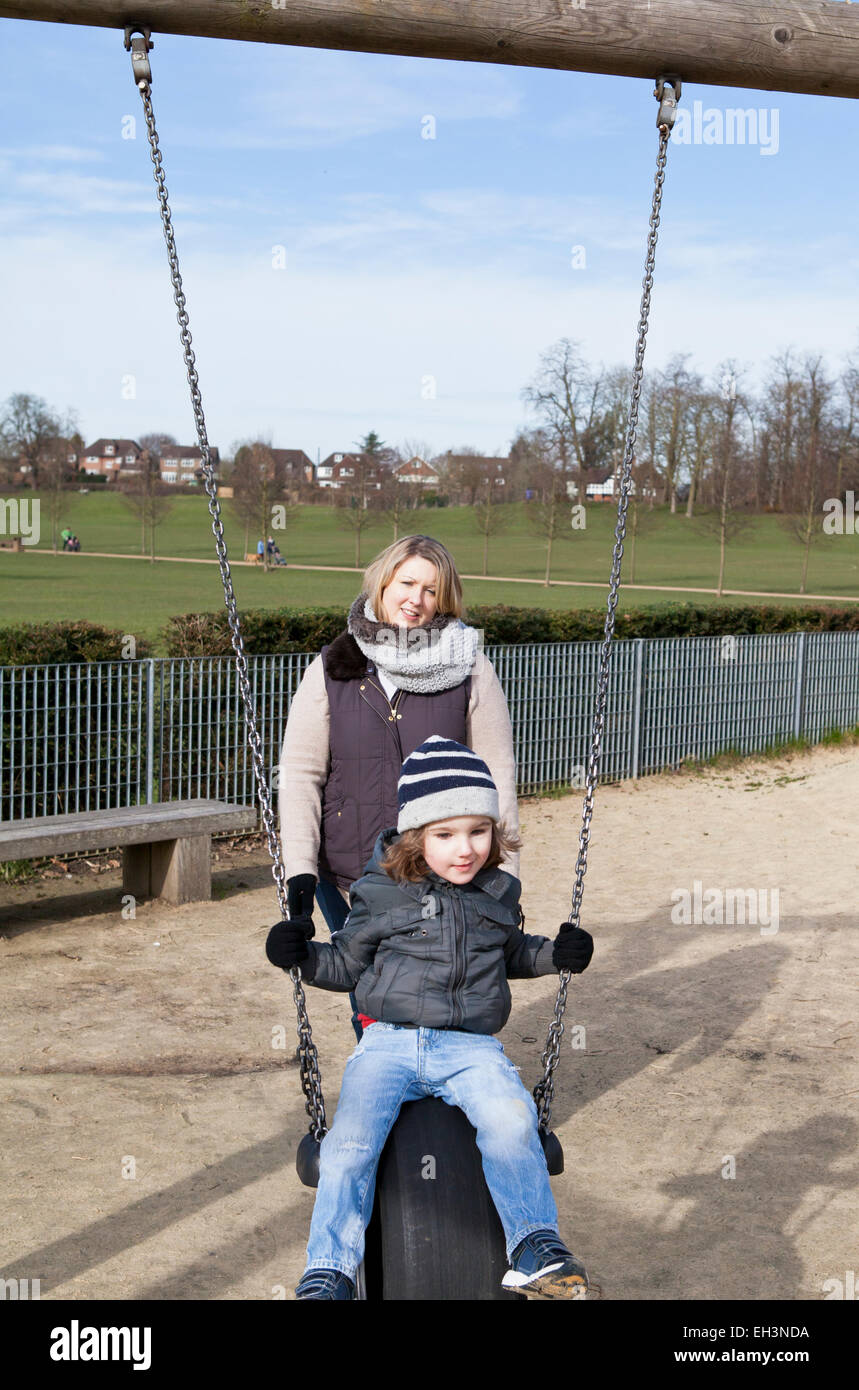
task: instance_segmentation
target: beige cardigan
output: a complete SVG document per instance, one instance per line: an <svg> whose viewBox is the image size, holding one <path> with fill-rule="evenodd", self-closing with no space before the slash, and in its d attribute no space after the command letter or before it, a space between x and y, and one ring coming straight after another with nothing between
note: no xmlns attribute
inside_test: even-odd
<svg viewBox="0 0 859 1390"><path fill-rule="evenodd" d="M278 770L278 796L283 856L287 879L304 873L318 877L322 790L328 778L330 766L329 729L329 708L321 654L309 666L291 703ZM518 835L519 824L512 731L505 696L491 663L481 651L476 654L466 725L466 742L487 764L498 788L501 819L509 830ZM502 867L518 877L519 855L515 852L502 862Z"/></svg>

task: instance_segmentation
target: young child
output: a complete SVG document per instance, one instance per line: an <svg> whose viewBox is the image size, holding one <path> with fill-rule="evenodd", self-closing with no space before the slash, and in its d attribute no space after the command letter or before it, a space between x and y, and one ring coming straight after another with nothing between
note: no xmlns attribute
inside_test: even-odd
<svg viewBox="0 0 859 1390"><path fill-rule="evenodd" d="M270 961L284 969L299 965L303 979L321 988L354 992L365 1022L364 1036L346 1065L335 1119L320 1148L320 1177L308 1244L306 1270L295 1291L298 1299L351 1299L373 1205L377 1162L403 1102L433 1095L461 1108L476 1130L487 1184L503 1225L510 1267L502 1286L529 1296L573 1298L587 1290L586 1269L562 1243L533 1101L494 1035L506 1024L512 1005L507 979L586 969L594 947L589 933L564 922L555 941L521 932L520 881L497 867L504 853L519 846L499 824L499 797L486 764L465 746L435 734L405 760L400 778L398 827L381 832L365 875L351 889L349 918L329 944L308 943L313 923L301 918L272 927L266 947Z"/></svg>

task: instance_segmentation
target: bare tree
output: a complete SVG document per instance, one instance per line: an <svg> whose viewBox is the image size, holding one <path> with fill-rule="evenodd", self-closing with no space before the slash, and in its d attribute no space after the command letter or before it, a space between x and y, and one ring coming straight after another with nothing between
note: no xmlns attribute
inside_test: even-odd
<svg viewBox="0 0 859 1390"><path fill-rule="evenodd" d="M636 545L638 539L660 527L663 521L663 514L653 508L652 499L646 496L649 486L649 469L641 466L637 467L634 462L632 472L634 488L630 496L628 514L629 518L627 530L629 554L628 583L635 583L636 573Z"/></svg>
<svg viewBox="0 0 859 1390"><path fill-rule="evenodd" d="M562 472L566 476L571 467L577 470L580 496L585 496L585 474L589 468L605 466L616 446L618 427L622 418L610 377L601 367L594 372L586 362L579 344L565 338L555 344L543 354L535 377L522 393L522 397L537 414L556 455Z"/></svg>
<svg viewBox="0 0 859 1390"><path fill-rule="evenodd" d="M847 359L838 381L838 411L836 431L837 442L834 487L836 496L841 496L845 485L859 484L859 352L854 351Z"/></svg>
<svg viewBox="0 0 859 1390"><path fill-rule="evenodd" d="M0 454L7 462L6 467L16 481L20 481L18 470L22 464L29 469L28 480L35 491L40 487L42 467L50 445L57 439L67 440L77 433L77 421L73 411L68 411L64 417L51 410L44 399L18 392L8 398L0 415Z"/></svg>
<svg viewBox="0 0 859 1390"><path fill-rule="evenodd" d="M233 490L232 511L245 527L245 555L249 550L249 536L252 531L256 540L263 542L263 568L268 571L270 564L267 541L273 530L285 533L288 523L298 515L299 507L288 502L289 470L284 461L275 459L270 440L258 439L239 444L234 451L235 462L231 477Z"/></svg>
<svg viewBox="0 0 859 1390"><path fill-rule="evenodd" d="M703 389L697 391L692 402L689 417L688 469L689 477L689 490L686 509L686 518L692 518L702 480L712 462L715 440L714 399L710 392Z"/></svg>
<svg viewBox="0 0 859 1390"><path fill-rule="evenodd" d="M483 575L488 575L488 551L490 537L506 530L511 520L509 504L498 502L497 497L498 488L495 479L488 476L482 498L476 502L471 510L477 530L483 537Z"/></svg>
<svg viewBox="0 0 859 1390"><path fill-rule="evenodd" d="M155 534L158 526L172 510L173 502L169 495L169 487L160 480L157 462L147 450L143 450L138 460L139 472L130 475L120 483L120 493L125 504L141 521L141 555L146 553L148 531L150 563L155 563Z"/></svg>
<svg viewBox="0 0 859 1390"><path fill-rule="evenodd" d="M802 385L798 403L797 440L797 455L791 478L784 488L785 513L782 523L788 532L802 547L803 557L799 593L805 594L811 546L822 537L821 509L828 490L827 465L832 458L826 456L827 438L827 409L833 393L833 386L824 373L821 358L807 355L804 362Z"/></svg>
<svg viewBox="0 0 859 1390"><path fill-rule="evenodd" d="M697 384L687 366L689 354L681 354L673 357L664 370L658 374L653 384L652 395L654 418L653 423L656 433L656 447L659 453L664 483L663 501L669 502L672 515L677 511L677 488L681 473L686 462L689 441L691 408Z"/></svg>
<svg viewBox="0 0 859 1390"><path fill-rule="evenodd" d="M461 446L456 449L447 451L441 460L439 465L447 488L461 504L473 506L481 489L484 485L486 476L485 457L480 451L471 446Z"/></svg>
<svg viewBox="0 0 859 1390"><path fill-rule="evenodd" d="M71 508L70 490L75 484L77 475L75 465L68 462L75 451L71 442L67 439L56 438L45 443L40 456L39 471L40 482L39 487L40 496L47 505L51 530L52 550L57 553L61 521L67 520L67 515Z"/></svg>
<svg viewBox="0 0 859 1390"><path fill-rule="evenodd" d="M355 568L361 568L361 540L363 532L378 521L378 513L365 506L360 505L358 497L354 494L349 494L343 489L336 489L334 495L334 504L340 528L353 532L355 540Z"/></svg>
<svg viewBox="0 0 859 1390"><path fill-rule="evenodd" d="M800 371L793 349L788 349L774 358L765 387L761 413L763 428L767 437L766 456L770 473L766 480L767 506L772 510L783 511L786 492L795 468L801 386Z"/></svg>
<svg viewBox="0 0 859 1390"><path fill-rule="evenodd" d="M379 496L381 515L393 528L393 541L398 540L400 528L405 522L408 514L421 504L422 489L419 485L398 480L395 476L391 475L385 479Z"/></svg>
<svg viewBox="0 0 859 1390"><path fill-rule="evenodd" d="M540 496L530 503L526 511L529 527L544 540L546 545L546 563L544 586L550 587L552 555L554 543L559 540L569 540L572 536L568 482L554 452L554 444L543 436L542 463L532 471Z"/></svg>
<svg viewBox="0 0 859 1390"><path fill-rule="evenodd" d="M153 432L139 437L137 441L141 448L148 451L152 459L157 466L160 474L160 467L166 451L171 447L177 446L178 442L173 436L165 433Z"/></svg>
<svg viewBox="0 0 859 1390"><path fill-rule="evenodd" d="M640 440L639 447L643 462L646 468L648 507L652 510L655 504L659 474L657 459L659 447L659 429L658 394L653 383L648 383L643 391L643 395L639 433Z"/></svg>
<svg viewBox="0 0 859 1390"><path fill-rule="evenodd" d="M750 525L751 519L747 511L748 495L748 456L742 454L737 433L737 417L740 407L737 390L739 375L734 361L727 361L721 369L721 392L716 410L719 441L711 479L715 503L713 511L699 514L696 523L701 530L717 534L719 542L719 567L717 594L722 596L728 544Z"/></svg>

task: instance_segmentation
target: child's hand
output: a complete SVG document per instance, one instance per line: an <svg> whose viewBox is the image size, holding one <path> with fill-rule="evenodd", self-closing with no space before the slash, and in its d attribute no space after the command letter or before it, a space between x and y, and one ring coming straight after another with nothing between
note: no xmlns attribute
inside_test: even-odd
<svg viewBox="0 0 859 1390"><path fill-rule="evenodd" d="M561 926L554 945L553 962L558 971L566 969L574 973L581 973L587 968L593 954L593 939L588 932L565 921Z"/></svg>
<svg viewBox="0 0 859 1390"><path fill-rule="evenodd" d="M312 934L312 922L308 919L299 918L288 921L282 921L271 928L266 943L266 954L272 964L286 970L296 967L309 956L307 937Z"/></svg>

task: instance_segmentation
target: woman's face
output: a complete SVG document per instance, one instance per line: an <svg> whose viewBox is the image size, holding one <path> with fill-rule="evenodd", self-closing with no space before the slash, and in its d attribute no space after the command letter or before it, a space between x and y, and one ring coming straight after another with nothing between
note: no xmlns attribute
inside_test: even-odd
<svg viewBox="0 0 859 1390"><path fill-rule="evenodd" d="M378 619L400 627L410 628L428 623L438 611L437 597L438 575L436 565L418 555L406 559L397 569L382 594L382 613Z"/></svg>

